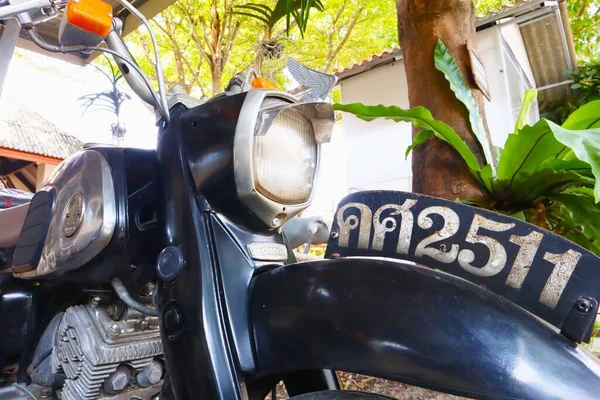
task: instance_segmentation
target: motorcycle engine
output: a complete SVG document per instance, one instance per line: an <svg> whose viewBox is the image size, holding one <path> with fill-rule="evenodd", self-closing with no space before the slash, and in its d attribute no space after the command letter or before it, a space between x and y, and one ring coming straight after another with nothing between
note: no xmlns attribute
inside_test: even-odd
<svg viewBox="0 0 600 400"><path fill-rule="evenodd" d="M114 304L103 306L92 304L69 307L64 313L56 331L50 362L52 373L67 376L58 398L66 400L85 400L110 398L115 400L150 399L159 394L164 375L163 347L161 342L158 318L146 316L132 309Z"/></svg>

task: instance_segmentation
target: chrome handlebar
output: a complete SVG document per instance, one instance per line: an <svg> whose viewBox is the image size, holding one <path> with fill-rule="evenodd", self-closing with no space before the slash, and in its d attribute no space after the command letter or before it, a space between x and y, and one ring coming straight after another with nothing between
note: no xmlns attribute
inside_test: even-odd
<svg viewBox="0 0 600 400"><path fill-rule="evenodd" d="M139 67L120 36L122 23L118 18L113 18L113 27L105 39L106 48L91 46L58 46L47 43L37 33L34 27L33 15L41 12L43 19L37 18L38 22L56 16L58 8L66 5L67 0L0 0L0 21L11 18L17 18L20 25L28 34L31 40L38 46L47 51L61 53L69 53L98 51L111 54L115 60L126 81L134 92L144 101L156 108L167 124L170 120L162 67L158 55L156 40L147 20L133 5L126 0L116 0L129 11L141 20L148 29L155 48L156 61L155 66L159 89L157 93ZM47 14L43 11L50 10Z"/></svg>
<svg viewBox="0 0 600 400"><path fill-rule="evenodd" d="M116 52L120 55L120 58L113 55L115 61L124 78L132 90L144 101L152 106L157 107L155 103L155 99L143 76L142 76L136 71L130 68L127 63L122 60L125 59L137 64L129 51L120 35L120 32L122 28L122 22L117 19L113 19L113 27L105 39L105 42L108 48Z"/></svg>
<svg viewBox="0 0 600 400"><path fill-rule="evenodd" d="M50 7L55 7L60 6L66 4L66 1L62 0L57 1L47 0L26 0L24 1L15 0L8 2L4 5L0 4L0 20L12 18L16 18L20 14L42 9Z"/></svg>

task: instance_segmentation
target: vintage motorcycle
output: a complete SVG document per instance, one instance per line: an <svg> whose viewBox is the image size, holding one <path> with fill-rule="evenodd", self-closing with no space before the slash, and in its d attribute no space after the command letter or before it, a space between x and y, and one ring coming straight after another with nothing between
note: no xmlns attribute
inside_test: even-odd
<svg viewBox="0 0 600 400"><path fill-rule="evenodd" d="M234 78L225 93L203 102L177 92L166 93L158 56L156 62L159 91L153 90L120 38L120 21L112 18L110 7L98 0L1 0L0 17L8 28L16 20L35 44L52 53L103 51L112 54L133 90L157 109L159 132L156 151L91 145L62 163L28 205L0 210L0 238L16 246L11 266L0 271L0 399L174 399L263 400L281 380L291 397L300 400L378 399L384 396L340 390L335 370L363 373L472 398L491 399L598 399L600 391L600 363L578 343L590 340L600 295L600 261L596 256L565 239L515 219L444 200L403 192L365 192L352 194L341 202L332 227L325 260L297 264L282 232L283 225L310 204L319 167L320 144L328 142L334 118L332 106L320 101L301 102L297 96L275 90L255 88L265 82L242 74ZM65 7L59 45L46 43L36 30L36 23L56 16ZM141 12L124 0L121 4L150 27Z"/></svg>

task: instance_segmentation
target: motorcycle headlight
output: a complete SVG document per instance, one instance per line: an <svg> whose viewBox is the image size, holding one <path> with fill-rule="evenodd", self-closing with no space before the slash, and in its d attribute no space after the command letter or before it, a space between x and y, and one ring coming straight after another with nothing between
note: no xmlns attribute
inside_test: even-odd
<svg viewBox="0 0 600 400"><path fill-rule="evenodd" d="M265 196L277 202L284 204L297 204L309 201L315 179L318 159L318 150L311 122L295 109L285 109L280 111L270 110L263 113L278 112L269 126L265 127L260 123L254 138L253 159L254 178L256 189Z"/></svg>
<svg viewBox="0 0 600 400"><path fill-rule="evenodd" d="M331 136L334 120L334 111L329 103L295 103L294 97L279 92L251 91L246 96L237 125L234 143L234 164L236 185L239 198L261 221L271 228L279 227L290 218L309 206L313 194L319 166L320 144L328 142Z"/></svg>
<svg viewBox="0 0 600 400"><path fill-rule="evenodd" d="M272 90L252 90L235 95L223 95L184 113L181 118L181 134L188 164L198 191L214 209L230 219L250 227L275 229L310 205L313 195L319 168L320 145L330 140L334 122L334 113L332 105L324 102L306 103L296 103L296 98L289 94ZM248 218L251 213L255 218Z"/></svg>

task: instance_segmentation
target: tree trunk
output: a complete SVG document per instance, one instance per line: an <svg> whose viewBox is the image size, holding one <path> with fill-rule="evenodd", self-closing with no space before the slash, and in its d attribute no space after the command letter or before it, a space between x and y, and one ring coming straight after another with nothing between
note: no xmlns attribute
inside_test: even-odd
<svg viewBox="0 0 600 400"><path fill-rule="evenodd" d="M455 59L464 79L474 88L467 44L476 49L475 34L475 17L474 6L471 0L397 0L399 36L407 75L410 107L423 106L430 110L434 117L448 124L462 137L478 159L481 165L485 165L485 158L481 147L471 130L467 111L464 105L456 98L443 74L434 67L434 52L438 38L442 39ZM433 139L414 149L412 162L413 176L413 191L451 200L472 198L483 199L484 197L476 181L458 154L446 143L437 139ZM478 89L472 89L473 94L485 121L482 94ZM413 128L413 138L419 129Z"/></svg>
<svg viewBox="0 0 600 400"><path fill-rule="evenodd" d="M211 72L212 84L212 92L213 96L218 94L222 92L223 91L222 80L222 71L218 68L220 67L214 67Z"/></svg>

